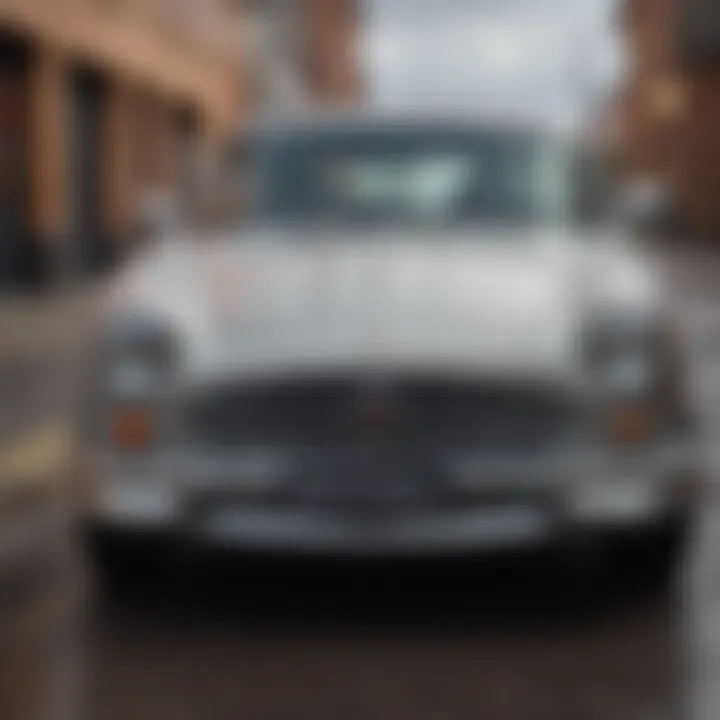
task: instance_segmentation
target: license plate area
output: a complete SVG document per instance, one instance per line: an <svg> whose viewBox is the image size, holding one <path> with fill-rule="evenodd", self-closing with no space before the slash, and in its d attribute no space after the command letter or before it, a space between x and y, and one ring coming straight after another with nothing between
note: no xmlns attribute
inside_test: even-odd
<svg viewBox="0 0 720 720"><path fill-rule="evenodd" d="M330 507L349 511L378 510L395 510L427 504L436 496L438 487L431 463L414 458L408 453L369 451L348 454L332 455L305 462L295 476L292 483L293 493L300 501L313 507Z"/></svg>

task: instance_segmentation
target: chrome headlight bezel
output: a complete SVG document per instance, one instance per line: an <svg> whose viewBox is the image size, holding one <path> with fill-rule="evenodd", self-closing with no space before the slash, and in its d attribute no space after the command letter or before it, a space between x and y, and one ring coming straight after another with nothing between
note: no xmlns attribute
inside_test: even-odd
<svg viewBox="0 0 720 720"><path fill-rule="evenodd" d="M608 401L620 401L637 400L650 397L660 384L663 371L664 335L660 325L654 319L636 317L629 315L607 316L596 320L589 325L584 337L583 356L586 370L589 374L591 385L599 397Z"/></svg>
<svg viewBox="0 0 720 720"><path fill-rule="evenodd" d="M114 319L106 328L105 343L105 362L108 393L122 397L148 395L159 392L171 385L178 369L180 358L180 345L177 333L169 322L162 319L146 315L129 315Z"/></svg>
<svg viewBox="0 0 720 720"><path fill-rule="evenodd" d="M657 314L635 315L627 312L623 315L609 316L591 326L584 348L584 359L592 394L591 406L605 436L615 445L623 438L622 443L633 445L662 441L687 432L691 422L686 392L684 367L680 352L681 345L670 321Z"/></svg>

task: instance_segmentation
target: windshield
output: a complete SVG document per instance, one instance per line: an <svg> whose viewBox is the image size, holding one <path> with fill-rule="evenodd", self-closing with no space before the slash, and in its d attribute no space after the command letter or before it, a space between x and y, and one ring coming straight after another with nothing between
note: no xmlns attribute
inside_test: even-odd
<svg viewBox="0 0 720 720"><path fill-rule="evenodd" d="M566 213L568 164L558 146L538 136L500 131L447 132L425 131L335 132L329 136L293 135L259 141L252 154L255 188L253 206L263 220L337 222L368 224L445 224L469 222L516 223L561 221Z"/></svg>

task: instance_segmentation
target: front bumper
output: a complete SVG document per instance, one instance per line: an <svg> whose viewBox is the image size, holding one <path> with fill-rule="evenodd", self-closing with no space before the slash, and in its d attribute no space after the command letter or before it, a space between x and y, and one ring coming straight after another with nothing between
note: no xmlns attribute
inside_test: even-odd
<svg viewBox="0 0 720 720"><path fill-rule="evenodd" d="M606 463L570 472L566 468L549 478L548 468L528 468L509 477L478 478L476 486L464 488L461 503L426 503L360 507L262 501L230 485L220 486L212 481L185 483L136 469L132 474L109 474L100 481L101 490L92 507L89 520L92 528L130 535L158 534L167 538L258 553L345 555L408 555L459 554L528 549L587 533L620 534L654 527L691 513L700 489L699 473L692 470L691 457L676 450L642 458Z"/></svg>

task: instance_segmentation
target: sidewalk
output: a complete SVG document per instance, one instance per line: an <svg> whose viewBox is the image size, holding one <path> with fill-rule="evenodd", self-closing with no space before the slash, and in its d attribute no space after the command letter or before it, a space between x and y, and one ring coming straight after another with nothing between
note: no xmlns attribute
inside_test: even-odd
<svg viewBox="0 0 720 720"><path fill-rule="evenodd" d="M72 450L71 425L73 384L77 373L82 373L82 356L98 306L99 287L86 287L81 290L45 297L0 299L0 525L8 501L45 494L46 487L57 483L59 470L66 467L69 461L66 455ZM2 565L2 549L0 545L0 565Z"/></svg>
<svg viewBox="0 0 720 720"><path fill-rule="evenodd" d="M0 298L0 376L10 369L22 369L26 363L34 364L36 360L49 357L59 348L72 344L89 324L97 308L97 299L100 291L97 286L88 286L81 289L58 294L28 298L12 297Z"/></svg>
<svg viewBox="0 0 720 720"><path fill-rule="evenodd" d="M59 683L67 676L68 647L85 588L80 557L74 542L73 470L74 448L71 423L51 416L51 411L41 402L36 421L23 430L13 407L31 403L30 397L48 382L52 373L62 377L64 361L82 348L97 308L98 288L85 288L77 291L36 298L0 298L0 407L11 415L10 433L0 433L0 626L0 664L10 670L0 682L0 717L27 717L29 712L46 713L46 698L52 692L53 714L61 696Z"/></svg>

